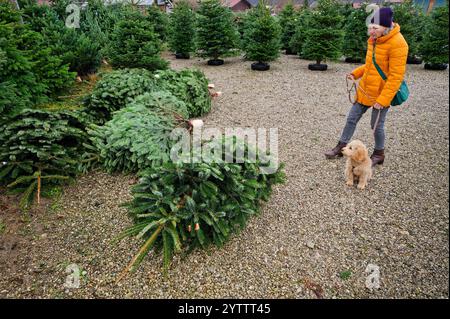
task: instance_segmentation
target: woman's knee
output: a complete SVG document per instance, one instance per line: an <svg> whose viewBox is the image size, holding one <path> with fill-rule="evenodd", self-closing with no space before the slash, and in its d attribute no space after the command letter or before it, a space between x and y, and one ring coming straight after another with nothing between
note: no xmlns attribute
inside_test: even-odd
<svg viewBox="0 0 450 319"><path fill-rule="evenodd" d="M362 116L362 114L355 112L350 112L348 116L347 117L347 123L356 125L359 121Z"/></svg>

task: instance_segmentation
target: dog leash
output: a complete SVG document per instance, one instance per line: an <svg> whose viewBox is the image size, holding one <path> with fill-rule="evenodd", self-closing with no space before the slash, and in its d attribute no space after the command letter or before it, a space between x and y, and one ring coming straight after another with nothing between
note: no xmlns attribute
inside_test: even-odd
<svg viewBox="0 0 450 319"><path fill-rule="evenodd" d="M355 104L356 102L357 88L356 81L352 80L351 79L351 84L349 87L349 80L346 76L346 83L348 95L349 100L351 104ZM355 98L356 99L352 100L352 91L354 90L354 92L353 96L355 96Z"/></svg>
<svg viewBox="0 0 450 319"><path fill-rule="evenodd" d="M358 90L362 92L368 99L372 101L376 101L376 98L368 94L362 87L356 84L358 83L354 80L350 80L351 82L350 86L349 84L349 80L347 77L346 79L347 90L348 94L349 100L352 104L356 103L357 94ZM354 91L353 96L354 94L355 98L353 101L351 97L352 95L352 93L353 89Z"/></svg>
<svg viewBox="0 0 450 319"><path fill-rule="evenodd" d="M376 128L377 128L380 117L381 111L381 109L378 109L378 112L374 126L372 130L374 137L375 137Z"/></svg>
<svg viewBox="0 0 450 319"><path fill-rule="evenodd" d="M353 104L356 103L356 99L357 91L359 90L369 99L373 101L377 100L376 99L365 92L366 91L359 86L358 86L355 80L351 80L351 84L349 86L349 80L350 79L346 78L346 83L349 101ZM381 109L378 109L378 112L374 126L372 130L374 136L375 136L375 132L378 125L379 119L380 119ZM355 96L355 100L352 100L352 92L354 89L354 92L353 96Z"/></svg>

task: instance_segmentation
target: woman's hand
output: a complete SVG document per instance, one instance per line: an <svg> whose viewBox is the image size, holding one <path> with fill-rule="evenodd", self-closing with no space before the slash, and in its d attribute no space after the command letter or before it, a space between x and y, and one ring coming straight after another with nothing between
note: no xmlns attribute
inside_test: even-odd
<svg viewBox="0 0 450 319"><path fill-rule="evenodd" d="M347 76L347 79L354 81L355 81L355 79L354 75L350 73L351 74L347 74L346 78Z"/></svg>
<svg viewBox="0 0 450 319"><path fill-rule="evenodd" d="M381 105L382 104L376 103L372 106L376 109L381 109L385 107Z"/></svg>

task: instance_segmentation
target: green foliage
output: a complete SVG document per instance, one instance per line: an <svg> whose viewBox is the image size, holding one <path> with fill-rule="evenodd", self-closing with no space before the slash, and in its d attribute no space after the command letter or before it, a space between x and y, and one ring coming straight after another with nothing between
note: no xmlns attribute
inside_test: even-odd
<svg viewBox="0 0 450 319"><path fill-rule="evenodd" d="M16 94L16 88L14 84L10 82L5 82L1 81L0 84L0 115L0 125L6 120L6 115L11 115L13 110L16 112L20 111L16 104L17 95ZM1 68L1 62L0 65ZM23 105L20 106L23 107Z"/></svg>
<svg viewBox="0 0 450 319"><path fill-rule="evenodd" d="M345 2L338 2L337 5L337 10L338 10L340 15L345 19L347 19L354 10L352 3L348 2L344 3ZM361 3L362 6L365 6L365 2Z"/></svg>
<svg viewBox="0 0 450 319"><path fill-rule="evenodd" d="M246 34L248 35L254 24L258 16L258 12L257 12L256 8L252 8L241 15L241 20L239 28L239 32L241 35L240 48L244 53L247 51L247 47L249 44L247 41Z"/></svg>
<svg viewBox="0 0 450 319"><path fill-rule="evenodd" d="M73 0L52 0L51 3L51 8L56 12L59 17L60 21L64 21L68 14L66 13L66 9L68 5L74 2Z"/></svg>
<svg viewBox="0 0 450 319"><path fill-rule="evenodd" d="M121 69L105 74L96 84L91 94L87 99L85 103L88 109L88 113L95 114L97 124L110 120L113 112L124 107L136 97L146 92L153 91L155 87L155 79L149 71L142 69Z"/></svg>
<svg viewBox="0 0 450 319"><path fill-rule="evenodd" d="M318 64L327 59L337 59L341 57L344 32L341 29L344 18L340 14L337 0L319 0L317 9L311 12L311 17L308 22L308 27L306 34L305 42L302 48L302 54L309 59L315 60Z"/></svg>
<svg viewBox="0 0 450 319"><path fill-rule="evenodd" d="M139 12L135 10L130 10L127 14L125 19L120 20L115 27L111 38L111 42L109 50L110 63L115 67L120 68L144 68L153 71L159 69L166 69L169 63L161 59L160 55L161 47L161 43L154 31L152 23L144 16Z"/></svg>
<svg viewBox="0 0 450 319"><path fill-rule="evenodd" d="M176 53L187 55L195 50L195 14L192 9L191 5L187 1L183 1L177 3L174 8L170 18L170 30L169 43L170 49Z"/></svg>
<svg viewBox="0 0 450 319"><path fill-rule="evenodd" d="M347 271L342 271L339 276L340 276L341 279L346 280L350 278L352 274L351 270L345 270Z"/></svg>
<svg viewBox="0 0 450 319"><path fill-rule="evenodd" d="M185 69L180 71L166 70L157 72L157 85L160 89L168 91L185 103L188 109L189 117L199 117L209 112L211 108L211 99L208 87L208 81L204 74L201 71L192 69Z"/></svg>
<svg viewBox="0 0 450 319"><path fill-rule="evenodd" d="M23 31L22 38L21 49L25 51L27 57L32 63L32 71L36 77L37 83L43 86L43 93L47 96L53 96L68 88L74 81L76 74L69 71L69 66L62 61L58 56L55 56L51 48L47 46L45 39L38 33L33 31Z"/></svg>
<svg viewBox="0 0 450 319"><path fill-rule="evenodd" d="M92 74L96 72L100 66L101 62L101 56L99 44L94 40L88 36L83 33L78 34L78 35L75 47L71 49L73 49L72 54L69 61L71 70L76 71L79 75L83 75Z"/></svg>
<svg viewBox="0 0 450 319"><path fill-rule="evenodd" d="M282 10L279 15L279 21L282 32L281 30L282 37L281 35L282 50L283 49L285 50L290 48L290 44L291 40L295 33L295 28L297 24L298 11L294 9L292 2L289 2Z"/></svg>
<svg viewBox="0 0 450 319"><path fill-rule="evenodd" d="M0 85L5 91L5 95L0 98L0 109L2 113L2 117L16 114L26 106L44 102L69 86L76 75L68 71L68 67L48 46L46 39L39 33L32 30L32 25L28 24L25 18L25 26L20 23L20 14L11 6L10 2L3 0L0 3L0 37L0 52L2 52L2 67L0 71Z"/></svg>
<svg viewBox="0 0 450 319"><path fill-rule="evenodd" d="M56 11L52 9L52 7L45 5L39 5L35 2L29 2L21 6L23 13L23 19L25 24L29 25L32 30L40 33L47 27L51 24L56 24L60 23L58 15Z"/></svg>
<svg viewBox="0 0 450 319"><path fill-rule="evenodd" d="M229 138L229 147L224 143L225 139L213 142L220 146L225 145L226 150L222 158L212 162L169 162L163 165L147 169L140 173L140 182L132 188L133 200L126 205L136 225L126 230L119 238L136 235L146 240L140 251L125 270L125 273L136 268L151 248L162 249L165 270L169 267L172 256L184 248L206 247L212 243L220 247L237 231L244 228L250 217L258 213L261 201L266 201L270 196L273 185L284 181L284 174L281 166L274 174L261 174L261 164L259 160L255 163L249 160L246 156L242 163L227 163L223 161L226 155L236 160L235 151L238 147L245 150L244 154L256 151L244 141L239 147L236 138ZM196 156L195 152L187 155Z"/></svg>
<svg viewBox="0 0 450 319"><path fill-rule="evenodd" d="M91 73L95 73L99 67L101 62L101 49L107 42L106 36L101 30L96 15L90 7L81 11L81 17L80 30L72 29L65 26L66 12L61 17L57 11L64 2L58 2L50 7L35 4L26 6L24 9L25 22L33 30L41 34L46 45L51 48L52 54L62 60L62 64L69 65L70 72L76 72L80 75L85 75ZM94 6L98 0L94 0L90 6Z"/></svg>
<svg viewBox="0 0 450 319"><path fill-rule="evenodd" d="M169 18L167 14L163 11L159 9L155 2L154 4L147 8L147 15L146 17L150 22L153 26L154 30L158 37L163 43L167 40L168 34L169 22Z"/></svg>
<svg viewBox="0 0 450 319"><path fill-rule="evenodd" d="M167 91L156 91L149 93L145 93L136 97L128 106L141 105L155 112L158 112L163 115L167 113L175 115L176 118L181 119L189 119L189 112L186 104L171 93Z"/></svg>
<svg viewBox="0 0 450 319"><path fill-rule="evenodd" d="M187 69L179 71L171 70L164 70L156 72L154 75L148 71L143 69L124 69L111 72L107 74L97 83L90 96L87 98L85 103L88 109L88 113L94 115L98 124L111 119L111 113L124 107L131 102L137 97L147 92L165 91L170 93L184 103L187 110L187 117L195 117L203 115L209 112L211 107L211 100L208 88L208 81L201 71ZM185 116L184 107L180 107L181 115Z"/></svg>
<svg viewBox="0 0 450 319"><path fill-rule="evenodd" d="M200 7L198 11L197 26L197 53L200 57L216 59L223 57L234 55L237 53L235 49L238 45L238 35L235 27L233 23L233 15L230 9L223 6L222 5L219 0L205 0L200 3Z"/></svg>
<svg viewBox="0 0 450 319"><path fill-rule="evenodd" d="M245 22L248 14L247 13L252 10L247 10L245 11L241 11L233 12L233 22L236 29L238 33L239 38L238 41L239 42L238 47L242 49L244 46L244 39L243 39L245 27Z"/></svg>
<svg viewBox="0 0 450 319"><path fill-rule="evenodd" d="M141 169L160 165L169 160L170 150L173 143L170 138L170 133L178 123L183 121L178 114L167 108L167 104L162 106L157 103L157 99L153 99L149 96L145 96L132 103L128 106L118 111L114 114L113 119L101 126L92 125L89 131L92 143L97 150L100 156L100 161L108 172L120 171L123 172L135 172Z"/></svg>
<svg viewBox="0 0 450 319"><path fill-rule="evenodd" d="M96 72L100 66L101 62L101 53L100 44L78 29L67 28L59 23L56 24L53 24L43 30L43 33L55 54L61 58L64 64L68 64L70 71L76 72L80 75L85 75Z"/></svg>
<svg viewBox="0 0 450 319"><path fill-rule="evenodd" d="M82 22L80 25L81 31L89 37L93 41L98 44L100 51L100 55L104 58L109 58L110 44L115 26L122 20L126 19L132 9L133 8L125 3L118 2L106 5L103 0L91 0L81 12L80 18Z"/></svg>
<svg viewBox="0 0 450 319"><path fill-rule="evenodd" d="M401 28L401 32L409 46L408 54L412 57L416 56L418 53L418 46L419 36L424 30L425 25L423 24L424 18L422 8L417 6L412 0L407 0L397 5L393 8L394 14L394 22L398 23Z"/></svg>
<svg viewBox="0 0 450 319"><path fill-rule="evenodd" d="M255 10L255 17L249 21L250 24L246 27L244 35L244 40L246 44L245 48L246 58L260 62L267 62L275 60L279 56L281 45L280 41L281 35L280 27L270 13L270 10L266 7L264 2L260 2Z"/></svg>
<svg viewBox="0 0 450 319"><path fill-rule="evenodd" d="M368 36L367 31L367 27L365 21L368 15L365 10L366 10L366 5L364 4L359 8L355 9L348 15L346 19L346 23L344 29L345 34L344 37L343 52L346 57L354 58L355 59L359 58L364 61L367 49L367 40Z"/></svg>
<svg viewBox="0 0 450 319"><path fill-rule="evenodd" d="M21 51L19 47L20 43L20 38L16 36L19 25L0 23L0 49L1 55L0 82L0 86L5 89L0 96L0 111L1 117L17 114L22 109L32 102L33 95L40 97L44 89L42 85L37 84L37 80L35 75L32 71L33 65L26 56L26 52Z"/></svg>
<svg viewBox="0 0 450 319"><path fill-rule="evenodd" d="M19 23L21 20L21 13L16 10L15 6L13 6L12 2L8 0L0 0L0 20L1 22L10 23Z"/></svg>
<svg viewBox="0 0 450 319"><path fill-rule="evenodd" d="M99 58L104 57L107 53L107 49L109 42L109 38L111 30L107 16L108 10L102 0L90 0L86 8L81 11L80 18L81 23L80 24L81 31L93 42L92 46L95 43Z"/></svg>
<svg viewBox="0 0 450 319"><path fill-rule="evenodd" d="M42 181L42 185L49 185L60 182L76 175L78 171L78 159L84 148L81 142L87 139L87 135L84 129L85 124L84 120L72 112L65 111L53 112L25 109L19 114L11 118L0 133L0 142L2 146L0 150L0 183L11 189L17 189L23 192L21 206L27 206L40 181Z"/></svg>
<svg viewBox="0 0 450 319"><path fill-rule="evenodd" d="M302 52L306 37L306 33L308 29L308 24L310 20L311 16L311 10L306 8L302 8L298 14L297 19L295 25L295 30L289 44L291 50L298 53L299 57L303 58L304 56Z"/></svg>
<svg viewBox="0 0 450 319"><path fill-rule="evenodd" d="M445 6L435 8L432 12L426 24L424 39L421 44L420 53L426 63L434 64L449 63L449 58L448 54L449 46L449 11L448 2L447 0Z"/></svg>

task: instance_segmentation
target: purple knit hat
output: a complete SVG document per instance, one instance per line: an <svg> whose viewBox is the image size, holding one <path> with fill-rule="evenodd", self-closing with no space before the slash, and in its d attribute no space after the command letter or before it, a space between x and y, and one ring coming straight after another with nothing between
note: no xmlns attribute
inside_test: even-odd
<svg viewBox="0 0 450 319"><path fill-rule="evenodd" d="M382 7L376 11L372 19L371 18L371 23L377 24L385 27L390 28L392 24L393 20L393 12L391 8L389 7Z"/></svg>

